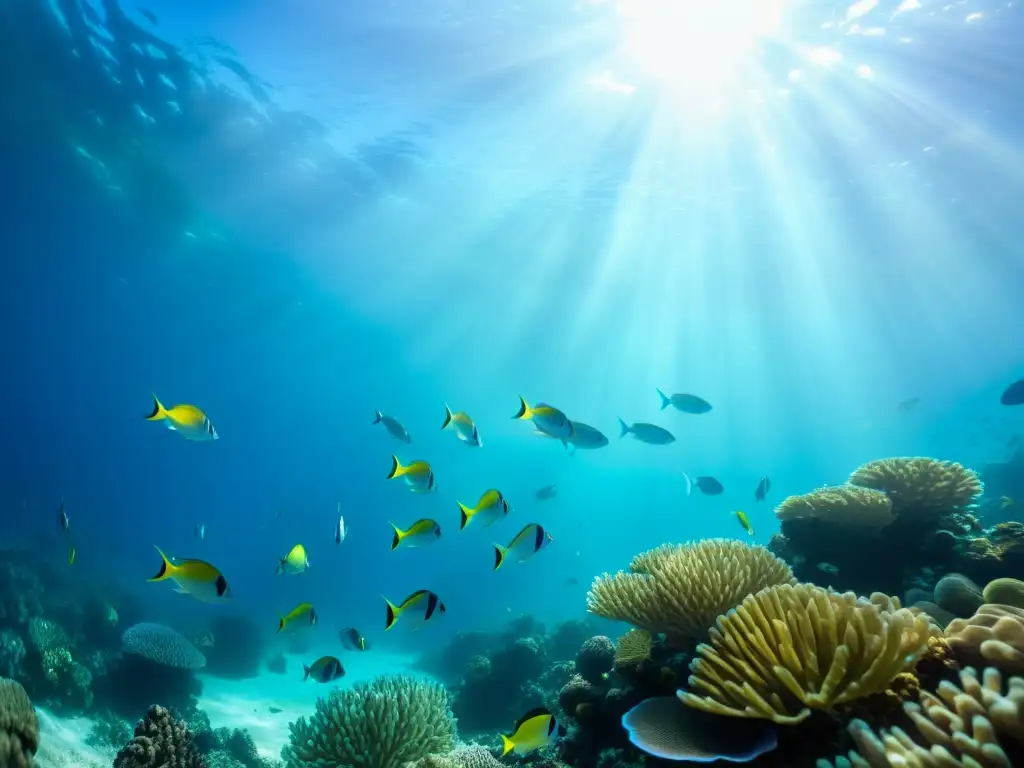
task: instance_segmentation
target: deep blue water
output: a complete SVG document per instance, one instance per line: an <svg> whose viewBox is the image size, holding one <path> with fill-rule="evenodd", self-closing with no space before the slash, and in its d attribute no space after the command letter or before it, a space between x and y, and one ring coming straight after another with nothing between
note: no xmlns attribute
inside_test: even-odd
<svg viewBox="0 0 1024 768"><path fill-rule="evenodd" d="M522 611L553 619L583 615L589 580L661 542L743 534L730 512L745 508L765 544L775 528L770 503L754 506L753 490L764 473L773 479L773 500L841 480L861 461L889 455L931 455L977 466L1002 459L1022 417L998 407L998 393L1021 372L1021 105L1020 9L991 3L932 5L894 17L896 3L881 3L860 21L886 31L875 37L821 24L844 18L844 5L794 3L785 35L750 54L739 82L704 102L620 56L621 28L612 3L298 2L149 3L156 26L128 5L6 0L0 7L4 185L0 278L3 348L0 496L7 539L66 554L55 520L62 495L75 528L81 578L110 574L156 600L154 612L211 610L144 581L160 564L152 547L216 562L232 585L236 607L271 625L298 601L311 598L327 626L358 625L377 642L383 623L382 593L396 601L419 587L438 591L449 610L431 643L460 628L493 626ZM610 436L610 447L573 456L511 419L519 395L555 404ZM151 394L204 408L222 436L213 444L190 443L144 419ZM525 521L545 524L556 542L530 562L491 574L492 540L506 543ZM458 532L456 499L471 503L490 486L503 489L515 513L494 529ZM385 479L391 454L433 462L440 491L422 498ZM442 522L443 539L428 549L389 553L390 527L430 515ZM679 438L667 448L617 440L617 417L661 422ZM474 415L486 445L475 451L439 429L447 402ZM716 406L704 417L659 411L655 389L697 392ZM312 566L299 580L273 577L276 560L298 541L307 545ZM684 495L681 472L718 476L727 492L716 499ZM402 419L414 438L406 447L371 423L375 408ZM352 533L340 548L332 538L338 502ZM840 61L815 69L814 52L825 46L843 53ZM539 505L531 492L552 482L561 488L556 500ZM592 84L602 72L633 88L629 94ZM897 414L899 402L920 395L917 409Z"/></svg>

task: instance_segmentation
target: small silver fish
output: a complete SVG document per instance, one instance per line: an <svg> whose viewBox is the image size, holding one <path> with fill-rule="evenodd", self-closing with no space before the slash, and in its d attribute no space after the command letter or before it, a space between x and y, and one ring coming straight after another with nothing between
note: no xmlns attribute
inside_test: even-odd
<svg viewBox="0 0 1024 768"><path fill-rule="evenodd" d="M66 534L71 534L69 519L65 506L63 496L61 502L59 509L59 520L62 531Z"/></svg>
<svg viewBox="0 0 1024 768"><path fill-rule="evenodd" d="M340 544L344 542L347 536L347 530L345 524L344 518L340 513L340 501L338 504L338 509L339 515L336 528L335 539L336 544Z"/></svg>

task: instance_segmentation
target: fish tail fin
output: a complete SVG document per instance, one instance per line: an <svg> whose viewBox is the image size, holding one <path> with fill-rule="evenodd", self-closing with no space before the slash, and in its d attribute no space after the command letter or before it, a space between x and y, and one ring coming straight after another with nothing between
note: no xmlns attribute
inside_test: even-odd
<svg viewBox="0 0 1024 768"><path fill-rule="evenodd" d="M464 530L475 512L475 510L468 507L460 502L457 502L460 509L460 530Z"/></svg>
<svg viewBox="0 0 1024 768"><path fill-rule="evenodd" d="M393 479L397 477L400 477L407 473L407 468L403 466L397 456L392 455L392 467L386 479Z"/></svg>
<svg viewBox="0 0 1024 768"><path fill-rule="evenodd" d="M507 554L507 549L499 545L495 544L494 546L495 552L495 557L493 570L498 570L502 565Z"/></svg>
<svg viewBox="0 0 1024 768"><path fill-rule="evenodd" d="M283 616L279 620L279 624L278 626L277 633L279 633L284 630L284 629L286 625L286 620Z"/></svg>
<svg viewBox="0 0 1024 768"><path fill-rule="evenodd" d="M686 483L686 494L687 496L691 495L692 489L692 482L689 476L683 471L682 475Z"/></svg>
<svg viewBox="0 0 1024 768"><path fill-rule="evenodd" d="M518 412L511 418L516 419L528 419L532 417L532 412L526 400L521 396L519 396L520 406Z"/></svg>
<svg viewBox="0 0 1024 768"><path fill-rule="evenodd" d="M167 416L167 412L155 394L153 394L154 405L152 410L145 418L146 420L153 421L164 420Z"/></svg>
<svg viewBox="0 0 1024 768"><path fill-rule="evenodd" d="M630 428L628 424L623 420L619 417L618 419L620 427L620 439L626 436L630 432Z"/></svg>
<svg viewBox="0 0 1024 768"><path fill-rule="evenodd" d="M309 678L311 670L310 667L303 664L304 675L303 676L303 682L304 682Z"/></svg>
<svg viewBox="0 0 1024 768"><path fill-rule="evenodd" d="M397 620L400 613L400 609L395 607L387 598L384 598L386 603L386 621L385 632L391 629Z"/></svg>
<svg viewBox="0 0 1024 768"><path fill-rule="evenodd" d="M374 410L375 417L373 423L376 424L380 423L382 421L383 417L382 413L378 410Z"/></svg>
<svg viewBox="0 0 1024 768"><path fill-rule="evenodd" d="M658 388L656 388L656 391L659 396L661 400L661 405L660 410L664 410L671 404L671 400L667 395Z"/></svg>
<svg viewBox="0 0 1024 768"><path fill-rule="evenodd" d="M160 548L154 545L162 560L160 568L155 576L147 580L150 582L159 582L171 577L175 569L173 564Z"/></svg>
<svg viewBox="0 0 1024 768"><path fill-rule="evenodd" d="M447 403L446 402L445 407L446 414L444 422L441 428L443 430L447 428L451 423L453 415Z"/></svg>
<svg viewBox="0 0 1024 768"><path fill-rule="evenodd" d="M396 525L390 522L388 523L393 527L394 531L394 535L392 540L391 549L393 551L398 547L403 537L404 532Z"/></svg>
<svg viewBox="0 0 1024 768"><path fill-rule="evenodd" d="M502 757L503 757L513 750L515 746L514 742L507 736L504 734L499 734L501 738L502 742Z"/></svg>
<svg viewBox="0 0 1024 768"><path fill-rule="evenodd" d="M275 572L275 576L279 576L284 572L286 561L283 557L279 562L276 568Z"/></svg>

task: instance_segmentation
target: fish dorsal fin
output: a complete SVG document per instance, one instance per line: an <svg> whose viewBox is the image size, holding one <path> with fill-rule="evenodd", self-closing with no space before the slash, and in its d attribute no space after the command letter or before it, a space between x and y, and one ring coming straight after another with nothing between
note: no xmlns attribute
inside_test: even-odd
<svg viewBox="0 0 1024 768"><path fill-rule="evenodd" d="M544 707L538 707L529 711L523 715L516 721L512 734L514 736L526 722L534 718L542 716L551 716L552 714L548 708Z"/></svg>

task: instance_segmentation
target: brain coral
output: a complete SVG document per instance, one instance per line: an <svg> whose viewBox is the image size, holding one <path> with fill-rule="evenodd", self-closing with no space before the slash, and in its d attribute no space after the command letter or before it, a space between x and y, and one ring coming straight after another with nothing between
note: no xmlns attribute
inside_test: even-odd
<svg viewBox="0 0 1024 768"><path fill-rule="evenodd" d="M984 589L983 596L986 603L998 604L1024 608L1024 582L1014 578L1000 578L989 582Z"/></svg>
<svg viewBox="0 0 1024 768"><path fill-rule="evenodd" d="M455 725L445 688L435 683L406 676L383 676L333 693L327 698L318 698L315 714L308 720L301 718L290 726L291 742L282 749L282 756L288 768L324 768L328 766L344 766L348 768L398 768L432 754L445 754L453 748Z"/></svg>
<svg viewBox="0 0 1024 768"><path fill-rule="evenodd" d="M850 475L849 482L853 485L885 492L892 501L897 514L912 513L922 515L932 515L972 506L983 492L983 485L977 473L955 462L945 461L924 457L900 457L873 461L861 466Z"/></svg>
<svg viewBox="0 0 1024 768"><path fill-rule="evenodd" d="M972 617L965 619L955 619L946 626L946 638L957 659L967 664L995 666L1006 672L1024 673L1024 610L1010 606L985 604Z"/></svg>
<svg viewBox="0 0 1024 768"><path fill-rule="evenodd" d="M801 519L811 519L843 526L870 528L882 528L895 521L892 501L883 492L848 485L822 488L809 493L787 497L775 508L776 517L782 522Z"/></svg>
<svg viewBox="0 0 1024 768"><path fill-rule="evenodd" d="M38 721L31 701L22 686L16 681L0 678L0 766L7 768L31 768L34 756L39 746L39 730Z"/></svg>
<svg viewBox="0 0 1024 768"><path fill-rule="evenodd" d="M185 669L198 669L204 667L206 663L205 656L183 636L169 627L155 623L139 623L126 630L122 636L122 650L126 653L137 655L164 666Z"/></svg>
<svg viewBox="0 0 1024 768"><path fill-rule="evenodd" d="M711 539L677 546L665 545L635 556L630 564L630 571L598 576L587 595L588 609L593 613L611 619L626 621L651 632L664 632L676 638L704 638L715 620L750 594L766 587L795 581L788 565L763 547L733 540Z"/></svg>
<svg viewBox="0 0 1024 768"><path fill-rule="evenodd" d="M834 762L838 767L853 766L860 768L892 768L897 765L912 768L1012 768L1020 763L1007 752L1010 744L1016 744L1018 752L1024 737L1024 678L1011 678L1005 688L998 670L986 669L981 680L972 667L960 672L960 686L948 681L941 682L935 695L922 690L919 703L905 703L904 709L926 746L919 744L900 728L875 733L867 723L861 720L850 722L849 731L860 750ZM827 768L828 762L818 761L819 768Z"/></svg>
<svg viewBox="0 0 1024 768"><path fill-rule="evenodd" d="M899 607L899 602L878 593L865 600L851 593L842 594L807 584L774 586L750 596L718 621L710 636L710 644L701 644L691 665L690 692L679 694L685 704L713 714L766 719L787 725L805 720L813 709L827 710L838 704L886 690L898 675L912 669L928 648L928 640L940 632L927 618Z"/></svg>

